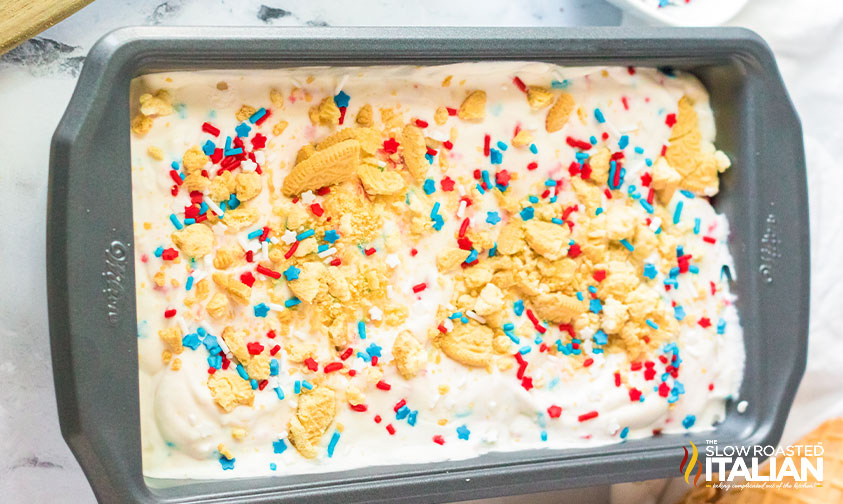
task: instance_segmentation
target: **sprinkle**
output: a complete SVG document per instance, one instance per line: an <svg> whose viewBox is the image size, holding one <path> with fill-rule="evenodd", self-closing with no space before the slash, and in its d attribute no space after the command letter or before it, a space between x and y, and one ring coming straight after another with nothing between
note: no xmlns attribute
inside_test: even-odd
<svg viewBox="0 0 843 504"><path fill-rule="evenodd" d="M683 207L683 203L681 200L677 202L673 215L673 224L678 224L680 220Z"/></svg>
<svg viewBox="0 0 843 504"><path fill-rule="evenodd" d="M440 445L444 445L445 443L443 436L439 435L434 435L432 439L433 439L433 442L438 444Z"/></svg>
<svg viewBox="0 0 843 504"><path fill-rule="evenodd" d="M235 131L238 137L247 137L251 131L251 127L247 124L244 122L235 127Z"/></svg>
<svg viewBox="0 0 843 504"><path fill-rule="evenodd" d="M597 418L599 414L598 413L597 411L591 411L589 412L578 416L578 421L580 422L584 422L591 419Z"/></svg>
<svg viewBox="0 0 843 504"><path fill-rule="evenodd" d="M547 408L548 415L552 418L558 418L561 416L562 408L559 406L555 405L551 405L551 406Z"/></svg>
<svg viewBox="0 0 843 504"><path fill-rule="evenodd" d="M458 439L467 440L469 440L470 432L466 425L460 425L456 430L458 435Z"/></svg>
<svg viewBox="0 0 843 504"><path fill-rule="evenodd" d="M301 271L300 269L293 265L291 265L283 273L287 281L292 281L298 279Z"/></svg>
<svg viewBox="0 0 843 504"><path fill-rule="evenodd" d="M391 385L387 383L382 380L381 380L376 383L376 388L380 389L378 390L388 391L391 389Z"/></svg>
<svg viewBox="0 0 843 504"><path fill-rule="evenodd" d="M338 240L339 236L336 230L327 230L324 234L324 241L325 241L332 244L336 242Z"/></svg>
<svg viewBox="0 0 843 504"><path fill-rule="evenodd" d="M301 386L307 390L311 390L313 389L313 385L308 381L306 380L302 380L301 385Z"/></svg>
<svg viewBox="0 0 843 504"><path fill-rule="evenodd" d="M589 305L590 310L594 313L600 313L602 310L602 304L600 300L598 299L594 298L590 300Z"/></svg>
<svg viewBox="0 0 843 504"><path fill-rule="evenodd" d="M284 306L288 308L294 307L295 306L301 303L301 300L296 297L291 297L284 302Z"/></svg>
<svg viewBox="0 0 843 504"><path fill-rule="evenodd" d="M626 135L622 135L619 140L618 142L618 146L619 150L623 150L624 149L628 146L629 142L629 137Z"/></svg>
<svg viewBox="0 0 843 504"><path fill-rule="evenodd" d="M628 435L629 433L629 429L628 427L624 427L624 428L620 433L620 437L621 439L625 439Z"/></svg>
<svg viewBox="0 0 843 504"><path fill-rule="evenodd" d="M220 134L220 130L209 123L208 122L204 122L201 127L202 131L211 134L211 135L216 137Z"/></svg>
<svg viewBox="0 0 843 504"><path fill-rule="evenodd" d="M502 163L502 152L497 149L492 148L491 150L490 148L490 163L494 165L498 165Z"/></svg>
<svg viewBox="0 0 843 504"><path fill-rule="evenodd" d="M179 230L183 229L183 225L175 214L170 214L169 218L172 223L177 230Z"/></svg>
<svg viewBox="0 0 843 504"><path fill-rule="evenodd" d="M279 439L278 441L274 441L272 444L273 448L273 452L276 454L281 454L285 452L287 448L287 444L286 443L283 439Z"/></svg>
<svg viewBox="0 0 843 504"><path fill-rule="evenodd" d="M514 312L516 316L520 316L523 314L524 310L524 305L523 300L518 300L514 302L513 307Z"/></svg>
<svg viewBox="0 0 843 504"><path fill-rule="evenodd" d="M309 229L299 234L296 236L297 241L302 241L314 235L315 231L313 229Z"/></svg>
<svg viewBox="0 0 843 504"><path fill-rule="evenodd" d="M682 420L682 424L684 428L689 429L694 425L695 421L696 420L695 415L689 414Z"/></svg>
<svg viewBox="0 0 843 504"><path fill-rule="evenodd" d="M340 432L335 431L332 436L327 449L327 453L329 458L333 456L336 445L340 438Z"/></svg>
<svg viewBox="0 0 843 504"><path fill-rule="evenodd" d="M594 114L595 118L598 122L599 123L605 123L606 121L604 116L602 112L599 108L595 108L594 110Z"/></svg>
<svg viewBox="0 0 843 504"><path fill-rule="evenodd" d="M259 304L254 306L253 309L255 317L259 317L264 318L266 317L269 311L269 307L264 303Z"/></svg>
<svg viewBox="0 0 843 504"><path fill-rule="evenodd" d="M626 239L621 239L620 242L622 245L630 251L634 251L634 246Z"/></svg>
<svg viewBox="0 0 843 504"><path fill-rule="evenodd" d="M259 120L265 115L266 115L266 109L262 107L250 116L248 120L254 124L258 123Z"/></svg>
<svg viewBox="0 0 843 504"><path fill-rule="evenodd" d="M362 339L366 339L366 327L364 322L362 321L358 321L357 326L358 334L361 340Z"/></svg>
<svg viewBox="0 0 843 504"><path fill-rule="evenodd" d="M348 107L350 99L350 96L341 89L348 80L348 75L344 75L338 86L339 91L335 94L334 99L335 104L339 108Z"/></svg>
<svg viewBox="0 0 843 504"><path fill-rule="evenodd" d="M257 272L266 276L268 276L274 279L278 279L281 277L281 273L277 272L259 264L256 268Z"/></svg>
<svg viewBox="0 0 843 504"><path fill-rule="evenodd" d="M230 460L225 457L226 456L220 456L219 461L223 470L233 470L234 468L235 458L230 459Z"/></svg>
<svg viewBox="0 0 843 504"><path fill-rule="evenodd" d="M520 211L520 215L522 219L522 220L527 221L531 220L534 216L534 208L529 206L524 208Z"/></svg>
<svg viewBox="0 0 843 504"><path fill-rule="evenodd" d="M427 287L426 283L421 283L412 287L413 293L418 293L426 289Z"/></svg>
<svg viewBox="0 0 843 504"><path fill-rule="evenodd" d="M650 319L646 319L645 323L653 329L658 331L659 327L655 322Z"/></svg>

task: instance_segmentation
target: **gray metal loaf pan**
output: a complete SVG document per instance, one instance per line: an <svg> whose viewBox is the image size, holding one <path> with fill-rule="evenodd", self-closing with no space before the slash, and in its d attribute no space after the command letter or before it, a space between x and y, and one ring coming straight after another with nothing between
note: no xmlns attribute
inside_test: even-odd
<svg viewBox="0 0 843 504"><path fill-rule="evenodd" d="M62 431L101 502L297 502L450 501L678 475L684 445L715 439L721 444L749 445L777 443L805 365L809 306L809 235L806 179L801 127L767 45L753 33L738 29L604 28L550 29L498 28L127 28L108 34L89 53L73 96L52 140L47 235L49 312L55 385ZM725 421L710 433L663 436L588 449L542 450L489 454L475 459L410 466L389 466L320 474L206 481L154 481L142 477L134 284L129 127L129 81L139 74L158 71L317 65L436 64L468 60L536 60L568 65L670 66L695 73L709 89L717 122L717 146L730 155L734 167L726 173L714 205L731 219L730 249L735 257L738 282L734 286L744 330L747 361L741 397L749 400L749 410L740 415L732 401Z"/></svg>

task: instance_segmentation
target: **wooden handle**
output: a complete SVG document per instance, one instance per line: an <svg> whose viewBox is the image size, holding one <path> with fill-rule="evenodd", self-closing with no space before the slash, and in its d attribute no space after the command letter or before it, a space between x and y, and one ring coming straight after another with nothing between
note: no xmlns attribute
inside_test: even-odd
<svg viewBox="0 0 843 504"><path fill-rule="evenodd" d="M70 15L93 1L94 0L0 0L0 54L5 53L20 43L34 36Z"/></svg>

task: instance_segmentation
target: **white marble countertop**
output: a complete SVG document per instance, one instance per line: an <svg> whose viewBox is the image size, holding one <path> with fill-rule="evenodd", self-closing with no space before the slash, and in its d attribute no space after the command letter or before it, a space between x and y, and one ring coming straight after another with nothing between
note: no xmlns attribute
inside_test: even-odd
<svg viewBox="0 0 843 504"><path fill-rule="evenodd" d="M621 12L601 0L523 0L519 2L491 0L404 2L397 0L356 0L353 4L327 0L100 0L0 58L0 246L0 403L0 500L7 502L95 502L81 469L60 436L50 363L44 266L46 198L50 138L66 106L88 49L103 33L120 26L144 24L180 25L311 26L338 25L404 25L543 26L616 25L622 22ZM843 312L840 305L843 294L839 252L843 247L843 219L835 190L843 170L839 161L843 155L843 126L839 125L843 106L843 3L833 0L790 2L786 0L753 0L733 23L751 27L767 38L777 55L789 89L803 121L809 167L813 270L811 332L808 369L786 428L784 442L792 442L825 418L843 414L843 395L838 384L843 380ZM602 487L563 494L544 494L520 500L532 502L608 502L611 489ZM668 502L662 482L616 488L614 493L639 502ZM493 500L497 502L517 502L518 498Z"/></svg>

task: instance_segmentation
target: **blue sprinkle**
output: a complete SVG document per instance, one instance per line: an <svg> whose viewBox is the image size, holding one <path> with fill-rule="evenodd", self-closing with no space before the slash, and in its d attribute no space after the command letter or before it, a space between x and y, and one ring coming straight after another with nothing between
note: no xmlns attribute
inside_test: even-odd
<svg viewBox="0 0 843 504"><path fill-rule="evenodd" d="M621 439L625 439L628 435L629 433L629 429L628 427L624 427L620 433L620 437Z"/></svg>
<svg viewBox="0 0 843 504"><path fill-rule="evenodd" d="M442 216L440 215L436 215L433 219L434 225L433 223L433 228L438 231L440 231L444 225L444 220Z"/></svg>
<svg viewBox="0 0 843 504"><path fill-rule="evenodd" d="M300 299L294 296L286 300L285 300L284 304L286 308L290 308L296 306L301 303Z"/></svg>
<svg viewBox="0 0 843 504"><path fill-rule="evenodd" d="M244 380L249 380L249 377L245 369L241 364L237 364L236 369L237 372L240 377Z"/></svg>
<svg viewBox="0 0 843 504"><path fill-rule="evenodd" d="M274 441L272 444L274 453L277 454L281 454L285 452L287 448L287 444L286 443L283 439L279 439L278 441Z"/></svg>
<svg viewBox="0 0 843 504"><path fill-rule="evenodd" d="M523 314L524 310L524 305L523 300L518 299L520 300L515 301L513 305L513 309L516 316L520 316Z"/></svg>
<svg viewBox="0 0 843 504"><path fill-rule="evenodd" d="M231 137L227 135L224 147L224 151L228 151L231 149L232 141Z"/></svg>
<svg viewBox="0 0 843 504"><path fill-rule="evenodd" d="M478 257L478 253L476 249L472 249L470 252L469 256L463 261L467 264L470 264L476 261Z"/></svg>
<svg viewBox="0 0 843 504"><path fill-rule="evenodd" d="M678 224L680 220L683 207L683 203L681 200L677 202L673 215L673 222L674 224Z"/></svg>
<svg viewBox="0 0 843 504"><path fill-rule="evenodd" d="M489 250L489 257L493 257L496 255L497 251L497 246L496 242L495 242L493 247Z"/></svg>
<svg viewBox="0 0 843 504"><path fill-rule="evenodd" d="M336 95L334 97L334 101L337 107L348 107L350 97L345 91L341 91Z"/></svg>
<svg viewBox="0 0 843 504"><path fill-rule="evenodd" d="M689 268L689 272L694 273L692 274L697 274L699 273L699 269L698 266L694 265L690 265Z"/></svg>
<svg viewBox="0 0 843 504"><path fill-rule="evenodd" d="M430 214L430 218L434 220L437 215L438 217L440 206L441 206L439 202L435 202L432 208Z"/></svg>
<svg viewBox="0 0 843 504"><path fill-rule="evenodd" d="M598 123L605 123L605 118L602 112L599 108L595 108L594 111L594 115Z"/></svg>
<svg viewBox="0 0 843 504"><path fill-rule="evenodd" d="M687 429L689 429L694 425L695 421L695 415L688 414L684 419L683 418L682 425Z"/></svg>
<svg viewBox="0 0 843 504"><path fill-rule="evenodd" d="M693 227L694 234L699 234L700 230L701 222L700 218L695 218L694 221L694 229Z"/></svg>
<svg viewBox="0 0 843 504"><path fill-rule="evenodd" d="M623 150L624 149L628 146L629 142L629 137L626 135L622 135L619 140L618 142L618 146L619 150Z"/></svg>
<svg viewBox="0 0 843 504"><path fill-rule="evenodd" d="M229 198L228 203L228 208L233 210L237 208L240 204L240 202L236 195L232 193Z"/></svg>
<svg viewBox="0 0 843 504"><path fill-rule="evenodd" d="M725 333L726 325L726 321L722 318L720 318L717 324L717 329L716 327L717 334L721 334L721 335Z"/></svg>
<svg viewBox="0 0 843 504"><path fill-rule="evenodd" d="M223 456L219 457L219 461L221 465L223 470L233 470L234 468L234 464L236 459L233 458L229 460Z"/></svg>
<svg viewBox="0 0 843 504"><path fill-rule="evenodd" d="M321 253L329 249L331 245L327 244L319 244L317 248L318 253Z"/></svg>
<svg viewBox="0 0 843 504"><path fill-rule="evenodd" d="M500 141L498 141L496 145L500 150L505 152L507 150L508 146L504 142Z"/></svg>
<svg viewBox="0 0 843 504"><path fill-rule="evenodd" d="M526 221L531 220L534 216L534 208L532 207L526 207L520 211L520 215L522 219L522 220Z"/></svg>
<svg viewBox="0 0 843 504"><path fill-rule="evenodd" d="M271 359L270 360L270 376L274 376L278 375L279 371L279 363L277 359L273 358Z"/></svg>
<svg viewBox="0 0 843 504"><path fill-rule="evenodd" d="M191 333L184 336L182 340L183 346L196 350L201 344L199 337L196 333Z"/></svg>
<svg viewBox="0 0 843 504"><path fill-rule="evenodd" d="M423 189L426 194L429 195L435 192L436 188L435 183L433 179L427 178L429 179L426 179L423 185Z"/></svg>
<svg viewBox="0 0 843 504"><path fill-rule="evenodd" d="M238 148L233 149L224 151L224 155L227 156L233 156L237 155L242 154L243 150L243 149L238 147Z"/></svg>
<svg viewBox="0 0 843 504"><path fill-rule="evenodd" d="M492 185L489 173L487 170L483 170L481 173L482 178L484 183L486 187L492 187Z"/></svg>
<svg viewBox="0 0 843 504"><path fill-rule="evenodd" d="M327 230L324 234L324 241L328 242L332 244L338 240L339 236L336 230Z"/></svg>
<svg viewBox="0 0 843 504"><path fill-rule="evenodd" d="M299 234L296 236L297 241L301 241L314 235L315 231L313 229L309 229Z"/></svg>
<svg viewBox="0 0 843 504"><path fill-rule="evenodd" d="M654 279L655 278L657 274L657 270L654 264L649 263L645 263L644 268L643 275L648 278L650 279Z"/></svg>
<svg viewBox="0 0 843 504"><path fill-rule="evenodd" d="M402 420L408 416L411 410L405 405L400 408L396 411L396 420Z"/></svg>
<svg viewBox="0 0 843 504"><path fill-rule="evenodd" d="M654 213L654 209L652 205L647 202L644 198L642 198L638 200L643 208L650 214Z"/></svg>
<svg viewBox="0 0 843 504"><path fill-rule="evenodd" d="M584 300L584 296L583 296L582 292L577 292L576 295L579 301L583 301Z"/></svg>
<svg viewBox="0 0 843 504"><path fill-rule="evenodd" d="M209 367L211 367L215 369L220 369L222 365L222 356L218 355L208 356L207 360Z"/></svg>
<svg viewBox="0 0 843 504"><path fill-rule="evenodd" d="M190 225L195 223L195 219L193 218L188 218L184 219L184 224L186 225Z"/></svg>
<svg viewBox="0 0 843 504"><path fill-rule="evenodd" d="M546 186L549 187L553 187L557 185L557 181L556 181L552 179L549 179L544 182L545 187Z"/></svg>
<svg viewBox="0 0 843 504"><path fill-rule="evenodd" d="M207 156L212 156L215 151L215 144L210 140L206 140L206 141L203 145L202 149L204 154Z"/></svg>
<svg viewBox="0 0 843 504"><path fill-rule="evenodd" d="M193 276L189 276L186 281L185 286L185 290L190 291L192 288L194 282L194 278Z"/></svg>
<svg viewBox="0 0 843 504"><path fill-rule="evenodd" d="M606 333L601 329L594 334L593 338L592 338L595 344L602 345L606 345L608 342L608 337Z"/></svg>
<svg viewBox="0 0 843 504"><path fill-rule="evenodd" d="M501 217L499 216L498 212L494 211L488 211L487 214L486 222L490 224L495 225L501 221Z"/></svg>
<svg viewBox="0 0 843 504"><path fill-rule="evenodd" d="M682 189L684 190L680 190L680 193L686 197L686 198L691 199L695 198L695 196L692 192Z"/></svg>
<svg viewBox="0 0 843 504"><path fill-rule="evenodd" d="M592 135L591 137L590 135L589 141L592 145L596 145L598 141L596 137L597 136Z"/></svg>
<svg viewBox="0 0 843 504"><path fill-rule="evenodd" d="M313 389L313 385L308 381L306 380L302 380L301 385L304 388L308 390L312 390Z"/></svg>
<svg viewBox="0 0 843 504"><path fill-rule="evenodd" d="M172 223L177 230L179 230L183 229L183 225L175 214L170 214L169 218Z"/></svg>
<svg viewBox="0 0 843 504"><path fill-rule="evenodd" d="M682 321L685 317L686 315L683 307L679 305L678 305L674 307L674 316L678 321Z"/></svg>
<svg viewBox="0 0 843 504"><path fill-rule="evenodd" d="M562 89L566 87L567 87L567 80L561 82L555 79L554 78L551 82L551 87L554 89Z"/></svg>
<svg viewBox="0 0 843 504"><path fill-rule="evenodd" d="M425 157L429 164L433 164L433 155L429 153L427 153L426 152Z"/></svg>
<svg viewBox="0 0 843 504"><path fill-rule="evenodd" d="M589 305L590 310L594 313L600 313L602 310L602 304L600 300L595 298L590 300Z"/></svg>
<svg viewBox="0 0 843 504"><path fill-rule="evenodd" d="M174 161L172 162L171 163L171 168L174 170L178 171L180 168L178 161Z"/></svg>
<svg viewBox="0 0 843 504"><path fill-rule="evenodd" d="M161 245L154 250L154 256L159 258L162 256L164 248Z"/></svg>
<svg viewBox="0 0 843 504"><path fill-rule="evenodd" d="M537 154L538 152L537 146L535 144L531 144L529 148L529 149L533 154Z"/></svg>
<svg viewBox="0 0 843 504"><path fill-rule="evenodd" d="M459 439L465 440L469 440L470 435L470 431L467 427L466 425L461 425L456 429L458 436Z"/></svg>
<svg viewBox="0 0 843 504"><path fill-rule="evenodd" d="M247 137L251 131L251 127L247 124L244 122L235 127L235 131L238 137Z"/></svg>
<svg viewBox="0 0 843 504"><path fill-rule="evenodd" d="M485 190L481 184L477 182L476 187L481 194L485 194Z"/></svg>
<svg viewBox="0 0 843 504"><path fill-rule="evenodd" d="M360 338L362 339L366 339L366 327L364 322L362 321L358 321L357 326L358 333Z"/></svg>
<svg viewBox="0 0 843 504"><path fill-rule="evenodd" d="M418 410L414 410L409 413L409 414L407 418L407 423L411 426L415 426L417 420Z"/></svg>
<svg viewBox="0 0 843 504"><path fill-rule="evenodd" d="M333 456L335 448L340 438L340 433L337 431L335 431L332 436L327 449L327 453L329 458Z"/></svg>
<svg viewBox="0 0 843 504"><path fill-rule="evenodd" d="M542 441L547 441L548 437L548 435L546 431L544 430L542 430L540 436Z"/></svg>
<svg viewBox="0 0 843 504"><path fill-rule="evenodd" d="M287 281L290 281L298 279L300 274L301 270L293 265L291 265L283 273Z"/></svg>
<svg viewBox="0 0 843 504"><path fill-rule="evenodd" d="M530 353L531 349L532 348L528 346L524 346L519 349L519 353L522 355L526 355L526 354Z"/></svg>
<svg viewBox="0 0 843 504"><path fill-rule="evenodd" d="M620 242L622 245L630 251L634 251L634 247L629 241L625 239L621 239Z"/></svg>
<svg viewBox="0 0 843 504"><path fill-rule="evenodd" d="M380 359L381 355L382 347L374 343L371 343L366 349L366 353L371 357L379 357Z"/></svg>
<svg viewBox="0 0 843 504"><path fill-rule="evenodd" d="M263 234L263 230L262 229L258 229L251 232L247 235L247 239L254 239L259 237Z"/></svg>
<svg viewBox="0 0 843 504"><path fill-rule="evenodd" d="M249 381L251 389L253 390L257 390L259 386L259 384L257 380L255 379L250 379Z"/></svg>
<svg viewBox="0 0 843 504"><path fill-rule="evenodd" d="M491 164L496 165L498 165L502 163L502 153L498 150L493 148L491 149L490 150L490 160Z"/></svg>
<svg viewBox="0 0 843 504"><path fill-rule="evenodd" d="M254 124L254 123L258 122L261 118L265 116L266 112L265 108L262 107L259 109L249 117L249 121Z"/></svg>
<svg viewBox="0 0 843 504"><path fill-rule="evenodd" d="M644 153L644 149L642 147L638 146L637 145L634 149L634 152L640 155Z"/></svg>
<svg viewBox="0 0 843 504"><path fill-rule="evenodd" d="M274 463L270 463L269 466L272 471L276 471L277 467L278 466Z"/></svg>
<svg viewBox="0 0 843 504"><path fill-rule="evenodd" d="M557 217L553 217L551 220L554 224L561 225L565 224L563 223L565 222L561 219Z"/></svg>
<svg viewBox="0 0 843 504"><path fill-rule="evenodd" d="M254 306L253 309L255 317L265 318L269 312L269 308L265 303L261 303Z"/></svg>
<svg viewBox="0 0 843 504"><path fill-rule="evenodd" d="M211 351L215 348L219 348L217 337L210 335L206 335L202 342L203 346L209 351ZM210 352L213 353L215 352Z"/></svg>
<svg viewBox="0 0 843 504"><path fill-rule="evenodd" d="M604 212L602 207L598 207L595 211L595 216L597 216Z"/></svg>
<svg viewBox="0 0 843 504"><path fill-rule="evenodd" d="M645 162L648 167L652 167L653 165L653 163L652 159L646 157Z"/></svg>
<svg viewBox="0 0 843 504"><path fill-rule="evenodd" d="M281 387L275 387L274 390L279 400L283 400L285 397L285 395Z"/></svg>
<svg viewBox="0 0 843 504"><path fill-rule="evenodd" d="M596 294L597 293L597 289L596 286L589 286L588 288L589 292Z"/></svg>
<svg viewBox="0 0 843 504"><path fill-rule="evenodd" d="M655 330L658 330L659 328L659 327L655 322L650 319L646 319L646 324Z"/></svg>

